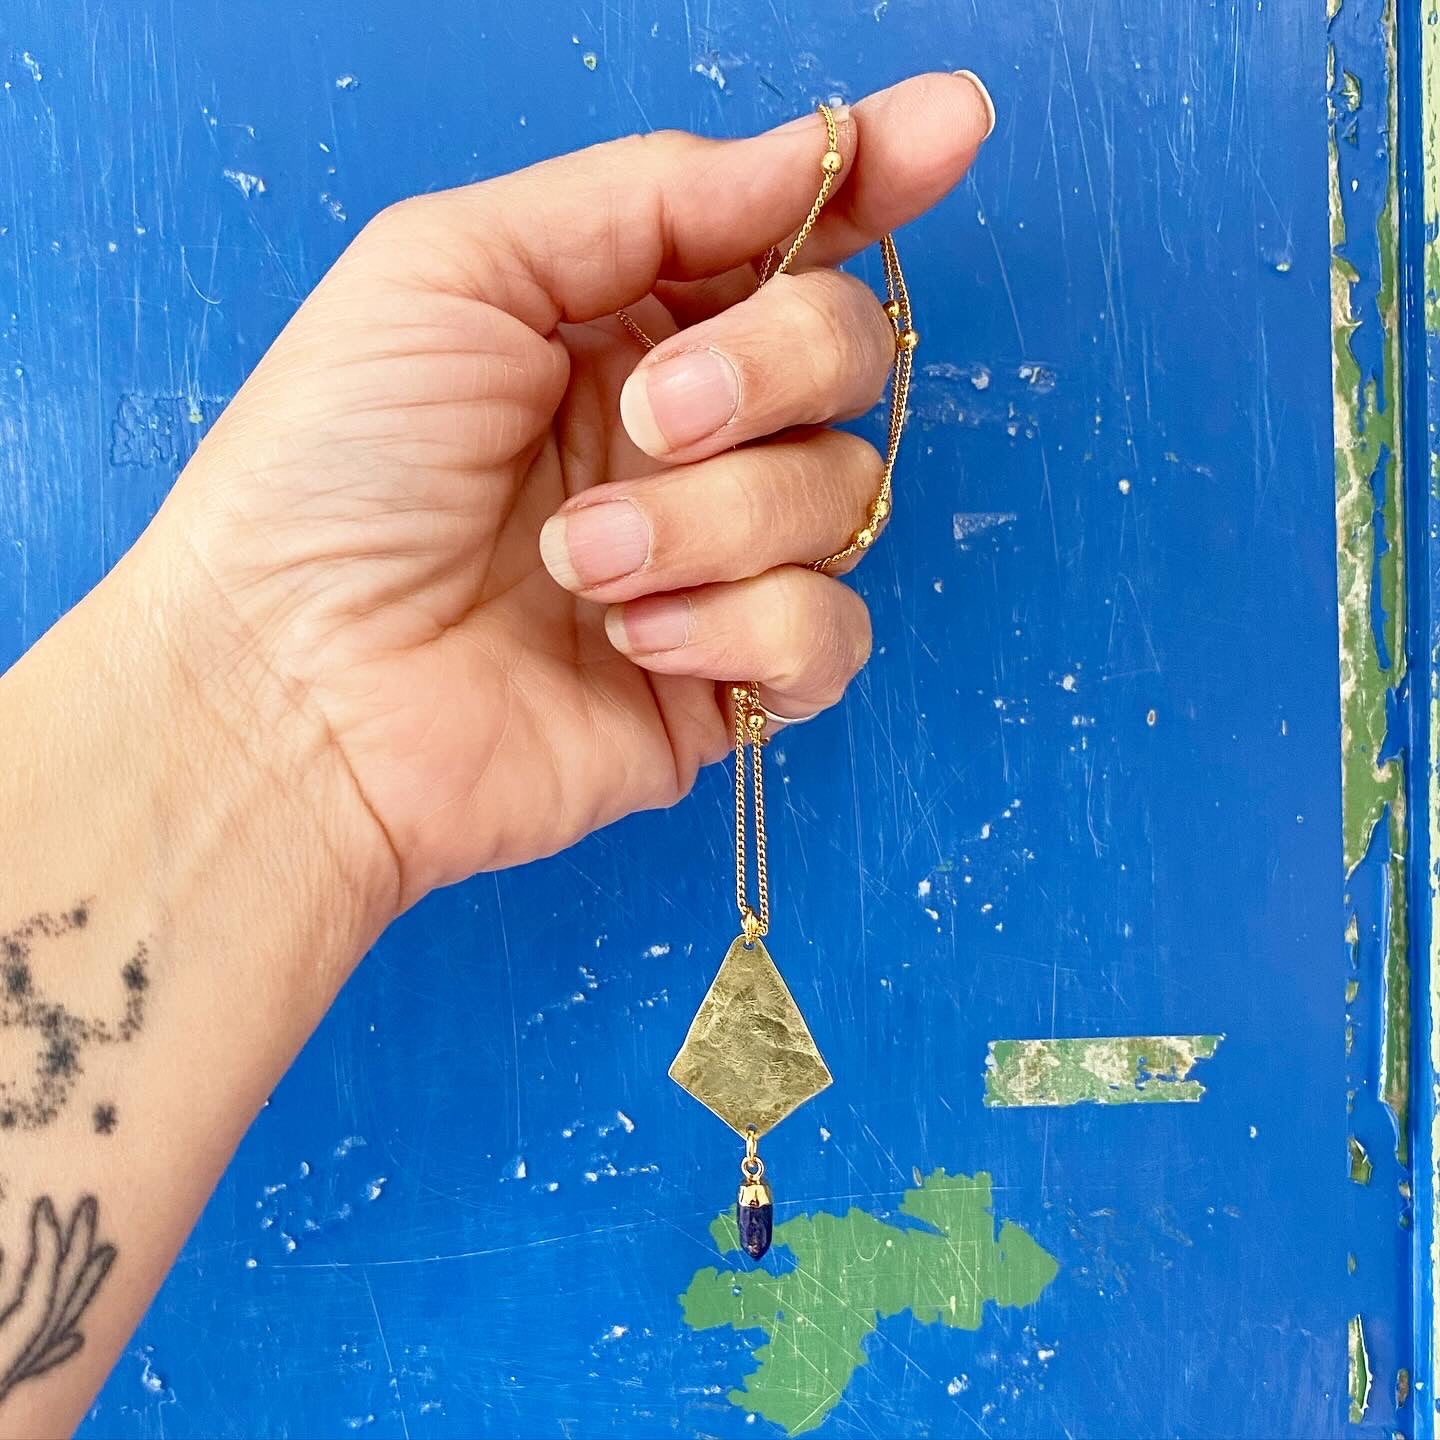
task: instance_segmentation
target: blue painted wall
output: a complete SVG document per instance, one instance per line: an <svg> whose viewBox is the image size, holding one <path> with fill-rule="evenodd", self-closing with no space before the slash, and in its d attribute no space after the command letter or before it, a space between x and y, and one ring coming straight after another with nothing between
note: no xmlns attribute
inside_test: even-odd
<svg viewBox="0 0 1440 1440"><path fill-rule="evenodd" d="M1408 1362L1406 1255L1384 1114L1363 1115L1376 1180L1359 1198L1345 1171L1346 1095L1377 1041L1378 1015L1363 1015L1347 1062L1339 797L1323 7L1129 0L736 4L371 5L261 0L245 8L7 0L0 36L0 658L14 657L113 562L146 521L200 435L305 293L369 214L401 194L478 179L616 133L665 125L739 134L924 68L973 66L995 91L1001 124L963 189L901 238L925 339L894 525L856 579L874 608L878 653L843 709L775 746L772 867L779 891L773 943L837 1081L766 1144L783 1212L893 1211L915 1168L992 1173L997 1207L1059 1259L1060 1275L1031 1310L990 1310L978 1333L887 1320L823 1435L1381 1435L1392 1429L1394 1368ZM262 1115L83 1432L97 1436L621 1436L778 1434L726 1398L752 1365L753 1336L687 1330L676 1297L716 1255L706 1227L734 1184L733 1142L664 1073L730 936L728 780L717 770L673 813L635 818L546 863L434 895L386 935ZM1224 1032L1201 1104L1007 1111L983 1106L984 1049L995 1037ZM1365 1426L1344 1425L1345 1318L1364 1309L1378 1379Z"/></svg>

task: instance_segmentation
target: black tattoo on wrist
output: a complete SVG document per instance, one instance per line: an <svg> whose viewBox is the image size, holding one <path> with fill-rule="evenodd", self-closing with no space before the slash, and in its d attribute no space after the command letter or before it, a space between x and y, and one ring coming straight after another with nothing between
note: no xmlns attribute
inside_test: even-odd
<svg viewBox="0 0 1440 1440"><path fill-rule="evenodd" d="M0 1405L21 1382L43 1374L80 1352L85 1340L77 1325L108 1274L117 1254L114 1245L96 1243L97 1203L93 1195L85 1195L77 1204L64 1228L48 1195L37 1200L31 1210L28 1254L13 1297L6 1305L8 1271L3 1250L0 1254L0 1320Z"/></svg>
<svg viewBox="0 0 1440 1440"><path fill-rule="evenodd" d="M43 976L32 957L45 942L85 928L91 915L87 902L59 915L37 914L9 933L0 933L0 1030L31 1030L38 1038L29 1079L10 1078L0 1073L0 1131L38 1129L51 1123L65 1107L83 1070L83 1056L87 1047L129 1043L143 1028L150 980L148 947L142 940L118 969L124 997L120 1018L113 1022L84 1016L47 997ZM97 1107L94 1113L96 1131L107 1134L115 1127L115 1107ZM108 1109L108 1124L100 1124L100 1109Z"/></svg>

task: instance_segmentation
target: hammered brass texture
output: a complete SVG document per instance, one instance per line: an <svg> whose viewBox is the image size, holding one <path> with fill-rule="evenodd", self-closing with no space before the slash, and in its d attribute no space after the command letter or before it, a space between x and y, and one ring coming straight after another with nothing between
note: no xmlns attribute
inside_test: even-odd
<svg viewBox="0 0 1440 1440"><path fill-rule="evenodd" d="M687 1037L669 1070L669 1076L743 1137L751 1125L761 1135L831 1083L832 1077L795 1002L761 940L747 948L742 935L733 942L690 1027Z"/></svg>

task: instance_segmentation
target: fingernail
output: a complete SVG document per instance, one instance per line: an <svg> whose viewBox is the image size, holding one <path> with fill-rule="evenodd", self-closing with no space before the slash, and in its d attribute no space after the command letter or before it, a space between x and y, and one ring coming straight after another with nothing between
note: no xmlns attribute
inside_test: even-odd
<svg viewBox="0 0 1440 1440"><path fill-rule="evenodd" d="M650 557L651 531L642 513L632 501L622 500L594 504L549 517L540 533L539 548L543 562L555 580L567 589L579 589L621 578L641 568Z"/></svg>
<svg viewBox="0 0 1440 1440"><path fill-rule="evenodd" d="M733 418L739 403L739 379L733 364L717 350L707 348L685 351L648 366L642 366L628 378L621 392L620 407L626 430L639 448L655 457L686 447L717 432Z"/></svg>
<svg viewBox="0 0 1440 1440"><path fill-rule="evenodd" d="M605 617L606 631L613 645L626 654L651 654L680 648L689 641L694 607L686 596L657 596L609 608Z"/></svg>
<svg viewBox="0 0 1440 1440"><path fill-rule="evenodd" d="M984 83L973 70L962 69L952 73L957 76L968 80L979 94L988 116L988 126L981 142L988 139L995 129L997 117L996 107L992 97Z"/></svg>

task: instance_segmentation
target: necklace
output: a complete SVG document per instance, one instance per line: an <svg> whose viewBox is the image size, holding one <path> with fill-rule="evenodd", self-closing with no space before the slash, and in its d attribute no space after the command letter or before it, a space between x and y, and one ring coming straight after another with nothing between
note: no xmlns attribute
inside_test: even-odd
<svg viewBox="0 0 1440 1440"><path fill-rule="evenodd" d="M769 1250L773 1232L773 1193L757 1148L763 1135L832 1082L832 1076L797 1005L763 942L770 920L763 753L771 722L795 723L764 708L756 681L733 686L730 693L734 724L735 896L741 924L670 1068L669 1076L734 1130L745 1142L736 1214L740 1247L755 1261ZM904 425L917 333L912 324L910 300L892 236L880 240L887 296L883 306L896 332L896 353L891 379L888 436L880 486L862 524L843 548L811 563L810 568L827 573L871 546L892 512L892 476ZM783 255L773 246L766 254L757 279L760 286L790 269L818 220L844 164L832 110L823 103L817 107L827 132L818 190L810 210ZM655 343L623 309L617 315L631 336L648 349ZM753 837L755 904L751 905L749 856Z"/></svg>

